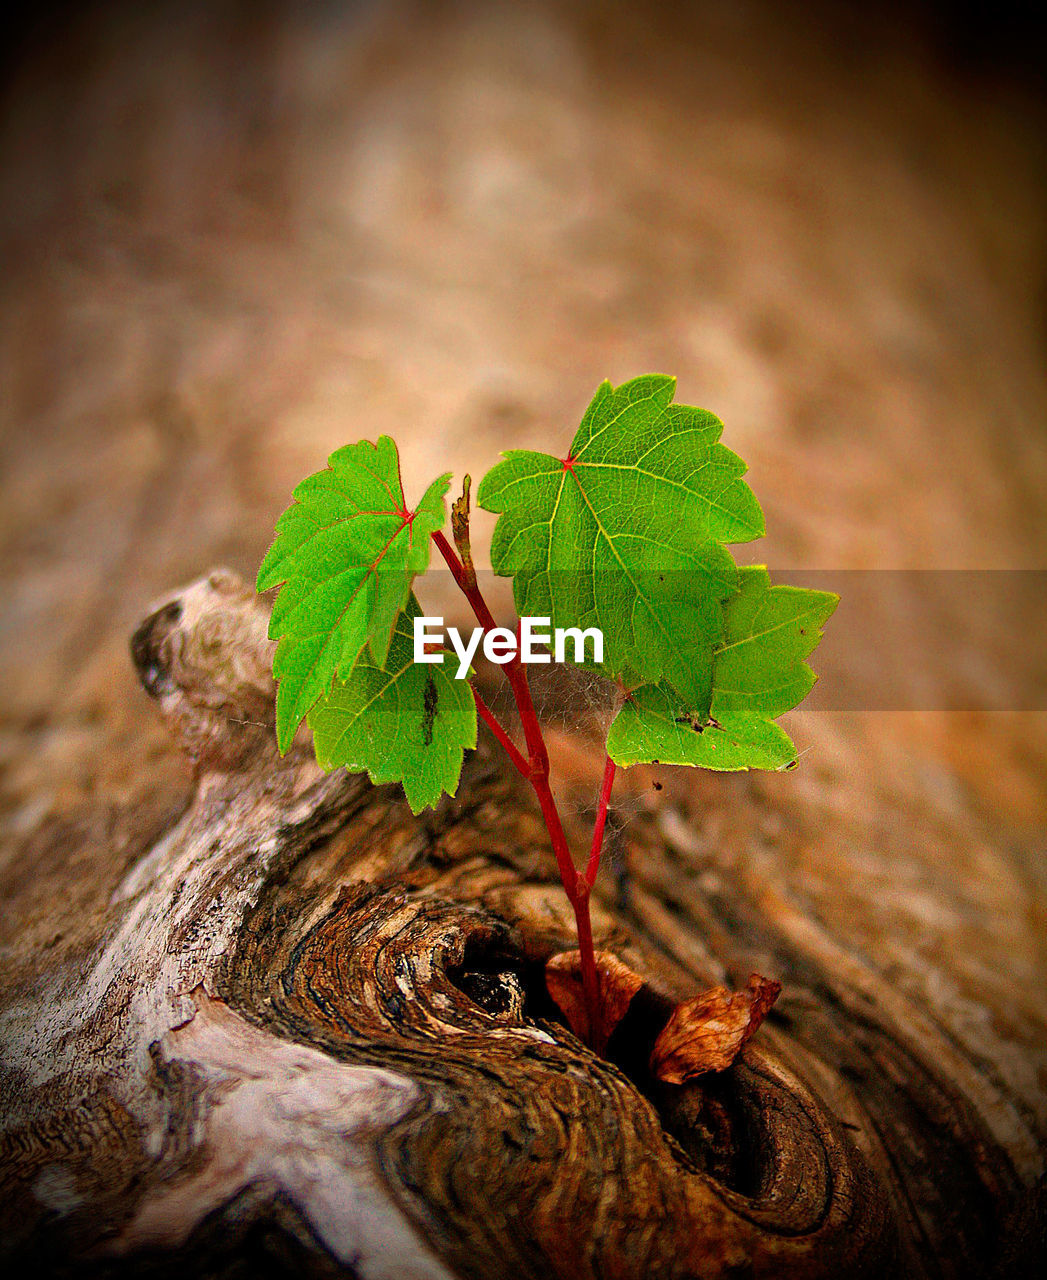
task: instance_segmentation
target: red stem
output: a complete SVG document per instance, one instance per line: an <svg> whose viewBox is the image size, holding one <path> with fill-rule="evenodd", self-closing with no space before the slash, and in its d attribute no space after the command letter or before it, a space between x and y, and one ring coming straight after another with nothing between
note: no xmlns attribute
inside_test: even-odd
<svg viewBox="0 0 1047 1280"><path fill-rule="evenodd" d="M595 961L589 905L591 883L577 871L572 859L562 824L549 783L549 762L548 753L530 691L525 667L520 661L518 651L501 667L514 695L529 754L523 773L535 791L551 840L561 879L574 913L578 935L584 996L593 1046L598 1049L602 1043L602 1021L600 1009L599 979ZM469 574L445 536L437 530L432 537L483 630L492 630L497 625L475 579L475 574ZM504 729L500 734L484 713L484 704L475 691L478 709L508 752L518 769L524 758L510 743Z"/></svg>
<svg viewBox="0 0 1047 1280"><path fill-rule="evenodd" d="M607 1037L604 1026L598 969L596 965L589 906L589 890L587 886L579 898L571 898L578 933L580 964L582 976L583 994L589 1030L588 1041L596 1052L602 1054L607 1044Z"/></svg>
<svg viewBox="0 0 1047 1280"><path fill-rule="evenodd" d="M616 775L616 763L607 755L589 860L584 880L590 889L594 886L597 876L601 857L603 838L606 822L610 797Z"/></svg>
<svg viewBox="0 0 1047 1280"><path fill-rule="evenodd" d="M478 712L507 753L514 765L524 778L530 779L530 766L528 761L519 751L504 728L487 705L478 691L473 686L472 691Z"/></svg>

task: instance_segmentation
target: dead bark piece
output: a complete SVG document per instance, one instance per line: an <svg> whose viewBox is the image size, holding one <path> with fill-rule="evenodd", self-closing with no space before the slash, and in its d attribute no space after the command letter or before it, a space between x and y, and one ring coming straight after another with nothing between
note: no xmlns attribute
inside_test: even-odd
<svg viewBox="0 0 1047 1280"><path fill-rule="evenodd" d="M781 992L781 983L754 973L750 975L744 990L731 995L724 986L714 987L677 1006L655 1042L650 1061L652 1073L663 1082L679 1085L705 1073L725 1070L734 1062L743 1047L759 1027Z"/></svg>
<svg viewBox="0 0 1047 1280"><path fill-rule="evenodd" d="M234 572L218 567L207 576L160 601L131 637L131 654L146 692L157 701L163 718L198 768L225 771L241 768L260 754L274 754L275 687L272 675L273 644L267 634L269 611L264 602Z"/></svg>
<svg viewBox="0 0 1047 1280"><path fill-rule="evenodd" d="M564 1014L573 1032L586 1043L590 1043L590 1030L583 990L580 953L576 950L556 954L547 961L545 973L547 988L551 997ZM605 950L595 954L601 999L602 1029L604 1040L609 1039L627 1011L634 996L644 985L644 979L613 954Z"/></svg>

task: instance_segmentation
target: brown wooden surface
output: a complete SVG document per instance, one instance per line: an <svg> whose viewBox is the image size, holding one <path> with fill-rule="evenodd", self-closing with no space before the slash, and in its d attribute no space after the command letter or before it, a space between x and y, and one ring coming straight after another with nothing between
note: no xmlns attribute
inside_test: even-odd
<svg viewBox="0 0 1047 1280"><path fill-rule="evenodd" d="M445 466L481 474L504 446L556 447L599 380L661 367L679 374L681 397L718 411L767 511L773 568L1032 568L1043 565L1042 189L1034 109L986 73L955 76L903 30L867 30L825 10L808 24L712 4L692 13L543 6L244 15L227 6L132 22L79 19L9 82L0 134L0 215L8 264L2 292L4 656L0 882L0 1085L3 1247L36 1273L467 1275L1034 1275L1042 1239L1045 1106L1044 713L833 710L791 716L803 763L792 775L720 777L633 770L621 779L599 917L602 940L674 997L757 970L784 982L783 996L736 1070L702 1088L658 1092L639 1068L654 1009L640 1009L603 1065L572 1041L541 997L540 960L569 941L565 910L533 806L485 744L469 764L458 800L415 820L394 791L317 773L304 749L280 763L271 755L263 615L217 562L250 577L291 485L343 441L388 430L401 442L409 494ZM602 761L555 687L546 696L561 796L579 850ZM951 599L947 636L971 636L965 679L990 690L1029 635L984 611L974 590ZM932 607L913 580L881 581L882 618L901 632ZM929 709L951 678L944 651L912 647L909 681ZM127 640L149 610L180 603L137 648L164 720L135 681Z"/></svg>
<svg viewBox="0 0 1047 1280"><path fill-rule="evenodd" d="M42 1255L85 1266L203 1268L298 1250L296 1271L336 1259L364 1275L632 1276L978 1274L1009 1249L1032 1256L1033 1226L1007 1220L1022 1208L1039 1132L1029 1101L1004 1088L993 1065L960 1048L929 1011L899 996L882 967L833 941L814 915L779 897L769 867L789 846L778 797L746 780L722 809L716 849L699 847L699 805L715 788L668 776L651 809L618 832L619 893L603 900L597 940L650 978L656 993L637 1003L601 1061L565 1031L543 991L544 959L572 944L564 903L531 801L487 742L470 762L458 799L419 821L395 789L318 771L305 744L281 762L272 747L264 607L229 573L216 573L166 602L134 634L138 671L195 761L197 781L186 808L116 873L97 939L64 899L71 855L90 864L105 853L84 833L62 832L59 848L36 850L36 891L49 888L50 943L24 954L5 1001L5 1236L17 1262L37 1266ZM645 1062L670 1003L753 964L781 977L787 988L769 1023L731 1072L680 1088L657 1085Z"/></svg>

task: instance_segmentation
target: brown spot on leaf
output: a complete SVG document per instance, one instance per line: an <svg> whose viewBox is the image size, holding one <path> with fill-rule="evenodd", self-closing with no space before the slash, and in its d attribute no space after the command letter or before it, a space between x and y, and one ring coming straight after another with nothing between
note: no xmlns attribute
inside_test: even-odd
<svg viewBox="0 0 1047 1280"><path fill-rule="evenodd" d="M677 724L685 725L697 734L701 734L705 728L705 724L695 715L684 715L676 717L675 722Z"/></svg>
<svg viewBox="0 0 1047 1280"><path fill-rule="evenodd" d="M650 1059L651 1070L658 1079L671 1084L682 1084L693 1077L712 1071L722 1071L731 1065L744 1045L759 1027L780 993L781 983L752 973L744 990L732 994L722 986L714 987L677 1006L656 1041Z"/></svg>
<svg viewBox="0 0 1047 1280"><path fill-rule="evenodd" d="M438 692L434 678L430 672L427 677L423 700L423 721L422 725L424 745L429 747L433 740L434 724L438 703Z"/></svg>

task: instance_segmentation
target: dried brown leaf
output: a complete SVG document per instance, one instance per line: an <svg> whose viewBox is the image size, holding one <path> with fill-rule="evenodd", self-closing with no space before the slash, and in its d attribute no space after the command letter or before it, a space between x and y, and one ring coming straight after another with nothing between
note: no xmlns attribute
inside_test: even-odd
<svg viewBox="0 0 1047 1280"><path fill-rule="evenodd" d="M760 1026L781 991L781 983L755 974L750 975L745 990L731 994L722 985L712 988L677 1006L656 1041L650 1060L651 1070L658 1079L673 1084L682 1084L687 1080L707 1072L724 1070L733 1062L744 1045Z"/></svg>
<svg viewBox="0 0 1047 1280"><path fill-rule="evenodd" d="M573 1032L587 1043L599 1049L603 1047L626 1012L634 996L644 986L644 980L612 953L598 950L595 955L601 998L601 1027L598 1035L591 1034L583 992L580 951L556 953L546 963L546 985L551 997L564 1014Z"/></svg>
<svg viewBox="0 0 1047 1280"><path fill-rule="evenodd" d="M467 474L464 478L462 495L452 503L451 512L452 535L462 560L467 576L475 583L475 571L471 554L470 531L470 498L471 476Z"/></svg>

